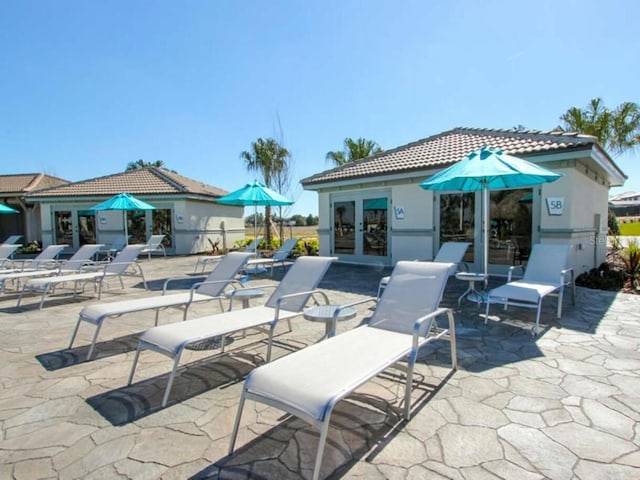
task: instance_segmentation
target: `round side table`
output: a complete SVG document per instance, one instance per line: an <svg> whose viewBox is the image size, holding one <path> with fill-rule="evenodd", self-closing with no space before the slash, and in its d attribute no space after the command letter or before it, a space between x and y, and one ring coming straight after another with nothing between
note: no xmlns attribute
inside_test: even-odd
<svg viewBox="0 0 640 480"><path fill-rule="evenodd" d="M303 314L304 318L311 321L320 321L325 322L325 336L328 337L331 332L332 322L335 312L342 306L338 305L332 305L317 305L305 310ZM351 319L356 316L356 309L352 307L347 307L340 310L337 317L337 321L343 321Z"/></svg>
<svg viewBox="0 0 640 480"><path fill-rule="evenodd" d="M484 282L488 278L488 274L465 272L459 272L454 275L457 279L469 282L468 288L466 290L458 299L458 305L460 306L462 299L466 297L468 300L476 302L478 306L485 301L485 297L483 293L475 289L475 282Z"/></svg>
<svg viewBox="0 0 640 480"><path fill-rule="evenodd" d="M240 288L227 293L226 292L225 296L230 299L230 303L229 308L231 311L232 304L235 299L238 299L242 301L242 308L249 308L249 301L252 299L259 298L265 295L265 290L258 288Z"/></svg>

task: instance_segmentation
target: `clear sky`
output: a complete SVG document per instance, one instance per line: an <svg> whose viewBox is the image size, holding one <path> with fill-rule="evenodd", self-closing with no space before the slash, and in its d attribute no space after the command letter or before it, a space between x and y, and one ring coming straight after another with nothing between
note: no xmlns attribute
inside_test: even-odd
<svg viewBox="0 0 640 480"><path fill-rule="evenodd" d="M377 141L386 150L456 127L552 129L559 124L559 116L572 106L585 107L592 97L601 97L610 109L625 101L640 102L640 36L638 29L640 2L629 0L443 1L360 0L286 1L173 1L1 0L0 11L0 174L42 172L76 181L123 171L129 161L161 161L183 175L232 191L253 178L238 155L259 137L280 137L294 157L294 184L290 196L297 200L290 213L317 214L317 195L303 191L297 180L328 168L326 152L341 149L344 137L363 137ZM629 177L626 186L611 193L640 189L637 152L615 159Z"/></svg>

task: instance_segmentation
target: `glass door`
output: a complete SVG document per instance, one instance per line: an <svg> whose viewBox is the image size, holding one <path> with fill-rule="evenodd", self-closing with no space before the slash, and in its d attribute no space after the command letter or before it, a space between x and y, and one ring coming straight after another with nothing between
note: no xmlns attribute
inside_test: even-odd
<svg viewBox="0 0 640 480"><path fill-rule="evenodd" d="M446 242L467 242L471 243L463 259L465 263L474 263L475 248L476 202L476 197L474 192L462 193L441 194L439 198L439 246Z"/></svg>
<svg viewBox="0 0 640 480"><path fill-rule="evenodd" d="M489 250L489 264L508 265L526 264L532 247L533 188L504 190L490 192L490 221Z"/></svg>
<svg viewBox="0 0 640 480"><path fill-rule="evenodd" d="M388 245L387 229L388 201L386 197L370 198L362 200L362 216L363 220L362 225L362 251L363 255L383 256L387 256L387 243Z"/></svg>
<svg viewBox="0 0 640 480"><path fill-rule="evenodd" d="M356 250L355 219L355 201L339 201L334 203L333 211L334 215L334 233L333 237L335 254L355 254Z"/></svg>
<svg viewBox="0 0 640 480"><path fill-rule="evenodd" d="M65 244L73 248L73 232L72 211L54 211L55 243L59 245Z"/></svg>
<svg viewBox="0 0 640 480"><path fill-rule="evenodd" d="M78 238L79 247L87 244L96 244L96 235L95 212L91 211L83 211L81 210L77 212Z"/></svg>

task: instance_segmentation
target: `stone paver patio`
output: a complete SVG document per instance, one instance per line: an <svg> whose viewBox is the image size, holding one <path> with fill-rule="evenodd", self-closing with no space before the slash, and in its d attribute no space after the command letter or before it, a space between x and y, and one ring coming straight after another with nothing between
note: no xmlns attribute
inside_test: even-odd
<svg viewBox="0 0 640 480"><path fill-rule="evenodd" d="M540 337L531 337L534 310L492 308L489 324L484 326L484 311L467 300L458 308L457 297L467 285L451 278L443 305L454 308L457 328L459 369L451 375L448 342L424 349L417 371L420 382L413 394L414 417L406 424L397 409L403 390L393 369L377 378L335 408L321 476L330 478L575 479L640 479L640 297L578 288L576 308L566 297L563 320L554 319L555 299L545 300ZM39 312L35 296L18 312L14 294L0 296L0 479L64 479L309 478L319 435L312 427L271 407L247 402L234 457L225 456L244 376L265 358L264 334L234 335L224 356L211 343L187 352L166 408L159 407L172 360L150 352L142 354L133 385L126 385L138 333L153 324L153 313L134 314L106 322L101 332L97 358L85 361L92 330L84 324L73 349L66 349L79 311L94 299L54 296ZM378 279L390 271L376 268L333 265L321 285L334 303L346 303L376 294ZM140 261L154 294L159 294L164 278L193 271L196 256ZM280 333L274 353L279 356L319 340L325 326L298 318L291 333ZM115 285L102 296L105 302L148 294L132 278L124 291ZM220 311L214 302L193 307L190 317ZM339 330L355 327L371 310L364 304L357 319L339 324ZM161 312L161 324L181 320L180 310ZM273 283L267 275L250 283ZM181 282L186 287L196 279Z"/></svg>

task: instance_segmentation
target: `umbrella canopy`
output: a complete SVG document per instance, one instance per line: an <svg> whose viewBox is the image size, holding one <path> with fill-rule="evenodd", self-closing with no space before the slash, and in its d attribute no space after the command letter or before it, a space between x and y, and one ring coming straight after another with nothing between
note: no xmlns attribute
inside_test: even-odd
<svg viewBox="0 0 640 480"><path fill-rule="evenodd" d="M124 228L125 236L125 242L128 243L128 232L127 211L142 210L154 210L157 208L127 193L120 193L109 199L90 208L91 211L119 210L123 211Z"/></svg>
<svg viewBox="0 0 640 480"><path fill-rule="evenodd" d="M290 205L294 203L279 193L267 187L262 183L254 180L252 183L248 183L243 187L218 199L217 203L226 205L247 206L254 205L254 237L257 238L257 206L279 206Z"/></svg>
<svg viewBox="0 0 640 480"><path fill-rule="evenodd" d="M0 203L0 214L5 213L19 213L18 211L4 204Z"/></svg>
<svg viewBox="0 0 640 480"><path fill-rule="evenodd" d="M484 146L448 168L429 178L420 184L422 188L430 190L471 191L482 190L483 226L483 240L484 244L483 265L483 271L486 275L488 271L489 201L489 189L519 188L554 181L563 176L522 159L510 155L504 154L501 150L493 149Z"/></svg>

